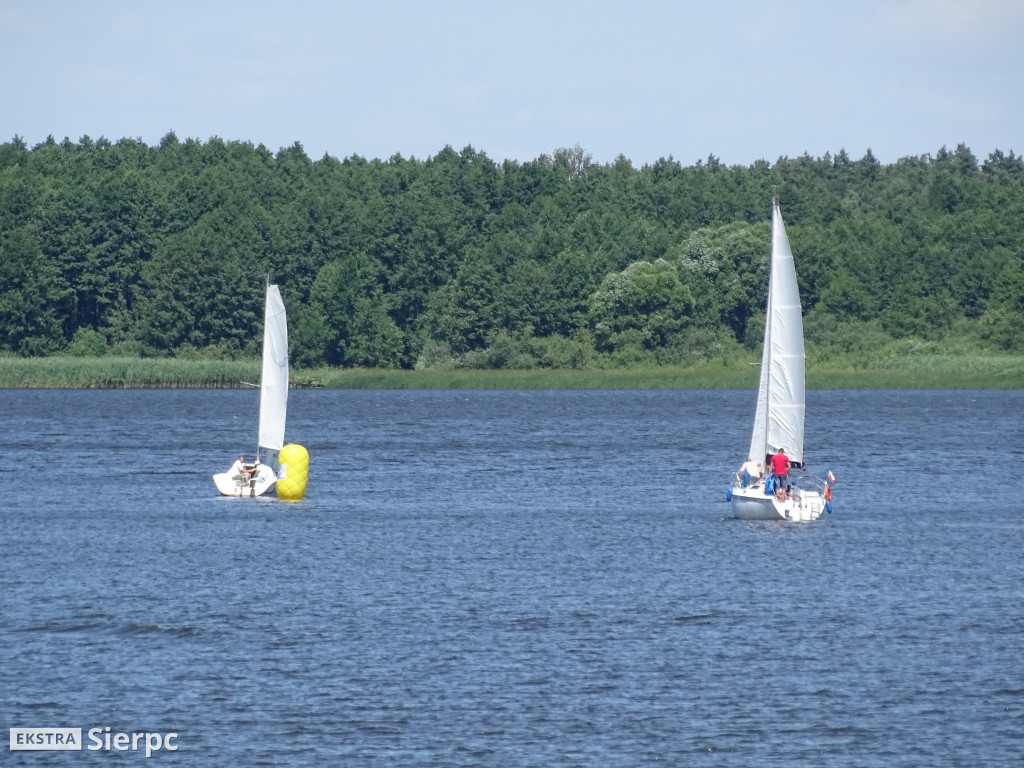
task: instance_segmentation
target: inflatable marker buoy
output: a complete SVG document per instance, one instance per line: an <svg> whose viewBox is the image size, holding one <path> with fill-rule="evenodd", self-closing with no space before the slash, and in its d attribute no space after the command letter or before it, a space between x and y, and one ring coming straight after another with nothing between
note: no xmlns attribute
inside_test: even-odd
<svg viewBox="0 0 1024 768"><path fill-rule="evenodd" d="M308 480L309 466L309 458L308 453L304 447L294 444L287 444L280 450L278 457L278 462L281 467L276 485L278 497L283 500L301 500L304 496Z"/></svg>

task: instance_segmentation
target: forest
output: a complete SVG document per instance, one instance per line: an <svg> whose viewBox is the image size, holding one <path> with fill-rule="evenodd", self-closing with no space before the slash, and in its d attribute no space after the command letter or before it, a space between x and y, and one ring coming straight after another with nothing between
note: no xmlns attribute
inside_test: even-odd
<svg viewBox="0 0 1024 768"><path fill-rule="evenodd" d="M671 158L637 168L624 156L599 165L578 145L527 162L495 161L474 149L445 147L428 159L308 158L300 142L275 153L246 141L187 140L169 132L155 147L133 139L48 140L31 148L19 137L0 145L0 356L110 355L236 360L258 355L266 280L279 284L288 310L292 365L376 368L624 368L648 365L680 365L759 351L764 321L772 196L778 196L799 274L809 359L857 358L885 347L1024 352L1024 158L997 150L981 161L964 145L881 165L870 151L857 160L842 152L726 167L713 156L688 167Z"/></svg>

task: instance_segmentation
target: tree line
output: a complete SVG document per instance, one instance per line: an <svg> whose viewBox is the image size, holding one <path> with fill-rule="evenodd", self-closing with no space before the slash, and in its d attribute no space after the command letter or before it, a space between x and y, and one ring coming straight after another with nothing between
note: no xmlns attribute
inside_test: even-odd
<svg viewBox="0 0 1024 768"><path fill-rule="evenodd" d="M431 367L587 367L690 362L759 348L763 330L772 196L778 195L796 259L809 348L821 355L843 355L902 338L938 343L954 338L990 350L1024 350L1024 158L997 150L980 162L965 145L882 165L870 151L856 161L843 152L727 167L712 156L689 167L670 158L637 168L624 156L598 165L579 145L525 162L496 162L477 150L446 147L430 158L308 158L299 142L276 153L244 141L179 139L170 132L154 147L137 140L49 140L30 148L18 137L0 146L0 352L33 357L57 353L230 358L258 355L265 279L279 283L289 312L291 358L298 366Z"/></svg>

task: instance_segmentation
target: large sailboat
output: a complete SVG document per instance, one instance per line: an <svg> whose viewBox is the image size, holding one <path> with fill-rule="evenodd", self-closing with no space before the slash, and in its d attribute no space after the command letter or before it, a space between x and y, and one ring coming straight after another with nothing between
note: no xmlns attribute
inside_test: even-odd
<svg viewBox="0 0 1024 768"><path fill-rule="evenodd" d="M254 464L243 468L252 472L251 476L244 472L232 471L214 475L213 479L220 493L229 496L259 497L274 487L278 479L278 454L284 446L284 440L289 382L288 347L286 312L278 286L268 282L266 296L257 456Z"/></svg>
<svg viewBox="0 0 1024 768"><path fill-rule="evenodd" d="M734 517L748 520L812 521L818 519L826 508L831 512L831 492L827 484L820 486L807 468L804 457L804 424L805 404L804 351L801 308L794 261L777 200L773 198L771 262L763 348L756 413L748 457L763 469L759 476L746 478L739 473L728 495ZM777 490L774 486L770 459L781 449L789 461L790 469Z"/></svg>

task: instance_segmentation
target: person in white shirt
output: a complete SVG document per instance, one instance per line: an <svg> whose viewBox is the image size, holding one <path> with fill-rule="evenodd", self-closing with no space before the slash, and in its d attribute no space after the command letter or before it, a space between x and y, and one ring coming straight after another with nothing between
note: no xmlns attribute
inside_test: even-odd
<svg viewBox="0 0 1024 768"><path fill-rule="evenodd" d="M259 482L266 483L276 478L272 468L265 464L261 463L257 465L257 478Z"/></svg>
<svg viewBox="0 0 1024 768"><path fill-rule="evenodd" d="M235 463L231 467L227 473L233 478L242 475L247 480L256 476L257 470L256 466L247 468L245 465L244 455L240 455Z"/></svg>
<svg viewBox="0 0 1024 768"><path fill-rule="evenodd" d="M761 466L758 462L754 462L749 456L745 462L740 468L739 472L742 472L743 482L743 487L749 486L751 478L758 479L761 474Z"/></svg>

